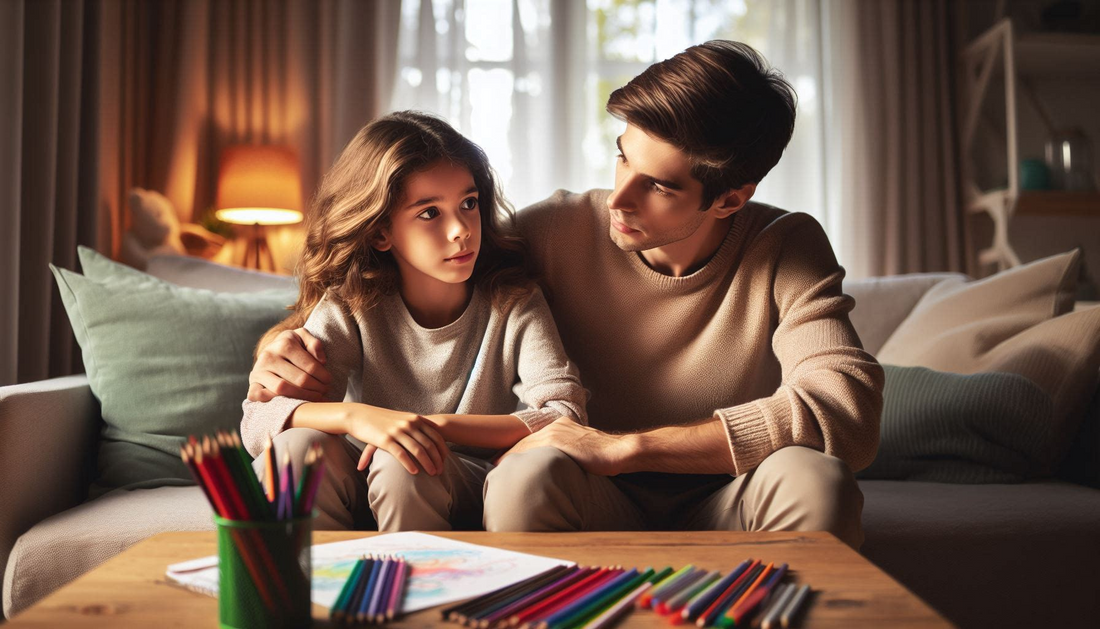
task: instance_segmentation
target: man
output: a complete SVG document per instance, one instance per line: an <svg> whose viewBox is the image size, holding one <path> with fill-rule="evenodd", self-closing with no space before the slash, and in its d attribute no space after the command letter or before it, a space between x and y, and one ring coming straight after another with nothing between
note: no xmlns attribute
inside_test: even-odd
<svg viewBox="0 0 1100 629"><path fill-rule="evenodd" d="M488 530L617 530L640 529L828 530L856 549L862 542L862 496L851 473L870 464L877 450L883 371L863 349L847 317L854 301L840 291L843 275L823 231L811 217L749 202L760 180L777 163L794 130L794 92L748 45L713 40L651 67L610 96L608 111L628 124L620 138L614 191L562 192L518 214L518 227L526 238L567 351L591 392L588 427L563 418L516 444L486 478L484 524ZM250 400L316 395L326 378L316 341L300 330L283 330L260 353L250 379Z"/></svg>

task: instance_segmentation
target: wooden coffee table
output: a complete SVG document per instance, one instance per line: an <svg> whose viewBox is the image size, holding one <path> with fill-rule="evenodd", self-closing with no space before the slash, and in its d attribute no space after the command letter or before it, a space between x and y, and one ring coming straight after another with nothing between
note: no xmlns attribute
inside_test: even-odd
<svg viewBox="0 0 1100 629"><path fill-rule="evenodd" d="M828 533L653 532L577 533L502 533L464 532L440 534L458 540L575 561L585 565L668 566L681 567L689 563L701 568L727 570L749 557L789 564L791 581L809 584L818 593L800 627L951 627L950 623L889 576ZM163 533L137 544L44 599L11 621L12 628L105 626L114 627L217 627L217 599L170 585L164 573L170 563L216 554L216 540L214 532ZM630 627L669 627L667 621L649 611L634 611L619 625ZM437 609L412 614L393 626L412 627L442 625ZM315 532L314 544L371 536L366 532ZM315 626L329 626L326 608L314 606Z"/></svg>

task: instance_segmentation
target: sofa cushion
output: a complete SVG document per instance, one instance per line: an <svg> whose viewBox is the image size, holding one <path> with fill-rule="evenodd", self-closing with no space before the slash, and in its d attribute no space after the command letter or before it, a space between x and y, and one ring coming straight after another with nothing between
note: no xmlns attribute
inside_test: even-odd
<svg viewBox="0 0 1100 629"><path fill-rule="evenodd" d="M1002 342L1039 323L1072 311L1081 256L1078 250L1032 262L976 281L947 280L929 289L876 355L880 362L905 366L922 366L942 371L969 373L983 370L981 361L985 353Z"/></svg>
<svg viewBox="0 0 1100 629"><path fill-rule="evenodd" d="M157 255L150 257L146 270L148 274L180 286L205 289L221 292L242 293L276 289L296 291L296 284L293 277L273 274L223 265L196 257L175 255Z"/></svg>
<svg viewBox="0 0 1100 629"><path fill-rule="evenodd" d="M134 491L117 490L41 521L17 539L6 568L3 583L3 608L5 616L9 618L65 584L147 537L167 531L213 530L212 510L199 487L164 487Z"/></svg>
<svg viewBox="0 0 1100 629"><path fill-rule="evenodd" d="M859 481L864 497L863 520L865 539L861 553L961 627L1100 627L1100 582L1091 559L1100 556L1100 490L1054 481L1017 484L955 485L909 481Z"/></svg>
<svg viewBox="0 0 1100 629"><path fill-rule="evenodd" d="M956 483L993 483L1016 482L1050 473L1057 463L1058 450L1053 440L1052 399L1037 385L1021 375L1009 373L952 374L922 368L885 365L884 405L881 420L879 450L871 465L856 474L859 479L915 480Z"/></svg>
<svg viewBox="0 0 1100 629"><path fill-rule="evenodd" d="M237 429L240 419L240 404L245 395L254 345L262 334L285 316L285 307L294 300L293 292L281 291L246 294L223 294L172 285L91 253L95 261L86 268L108 267L101 282L52 266L62 298L81 349L92 392L100 402L104 424L98 449L97 476L91 492L93 497L113 488L193 484L192 478L178 452L187 435Z"/></svg>
<svg viewBox="0 0 1100 629"><path fill-rule="evenodd" d="M967 276L956 273L916 273L895 276L868 278L844 282L843 291L854 298L856 304L848 316L866 351L874 355L878 353L885 342L928 290L944 281L963 282L969 280Z"/></svg>

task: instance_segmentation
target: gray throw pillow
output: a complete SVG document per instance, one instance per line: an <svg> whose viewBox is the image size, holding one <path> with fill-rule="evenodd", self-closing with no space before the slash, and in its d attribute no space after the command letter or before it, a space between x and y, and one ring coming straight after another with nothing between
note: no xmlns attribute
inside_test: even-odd
<svg viewBox="0 0 1100 629"><path fill-rule="evenodd" d="M84 271L97 279L51 266L82 354L91 389L101 405L102 425L92 497L117 488L132 489L193 483L188 471L179 458L179 447L188 435L238 429L255 344L264 332L287 315L285 307L295 300L295 291L273 291L245 294L228 294L176 286L113 262L89 250L80 251Z"/></svg>
<svg viewBox="0 0 1100 629"><path fill-rule="evenodd" d="M953 483L994 483L1015 482L1050 474L1059 450L1051 420L1054 407L1051 398L1037 385L1019 374L990 372L965 375L935 371L925 368L884 365L885 375L884 400L879 451L872 465L856 474L859 479L911 480Z"/></svg>

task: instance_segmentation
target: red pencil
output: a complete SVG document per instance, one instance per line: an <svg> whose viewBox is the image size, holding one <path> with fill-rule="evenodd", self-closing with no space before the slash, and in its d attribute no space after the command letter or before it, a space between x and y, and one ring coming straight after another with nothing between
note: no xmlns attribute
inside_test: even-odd
<svg viewBox="0 0 1100 629"><path fill-rule="evenodd" d="M760 560L754 560L736 580L727 587L698 618L697 624L704 627L704 624L700 624L714 612L714 610L723 605L725 598L733 593L747 578L752 571L760 564Z"/></svg>
<svg viewBox="0 0 1100 629"><path fill-rule="evenodd" d="M267 581L264 576L264 572L260 567L260 562L254 555L251 545L246 542L241 530L233 529L232 535L260 595L268 609L274 610L278 607L272 593L268 590ZM194 462L200 474L208 488L215 503L215 509L222 518L229 518L229 508L220 488L220 484L216 482L206 460L203 456L203 449L189 443L190 448L195 450Z"/></svg>
<svg viewBox="0 0 1100 629"><path fill-rule="evenodd" d="M609 568L605 567L598 570L581 581L530 608L512 617L510 621L512 625L517 625L537 617L550 614L573 601L603 582L622 572L621 568Z"/></svg>

